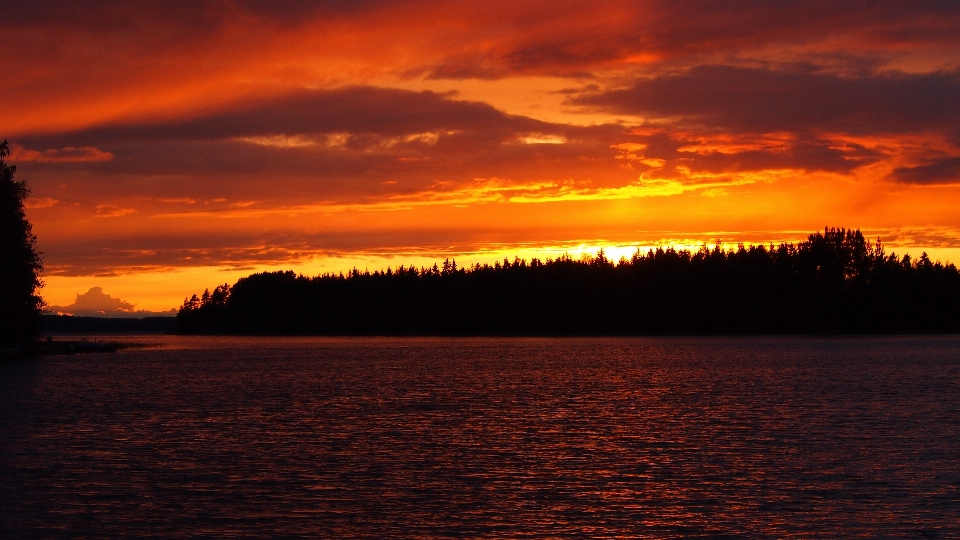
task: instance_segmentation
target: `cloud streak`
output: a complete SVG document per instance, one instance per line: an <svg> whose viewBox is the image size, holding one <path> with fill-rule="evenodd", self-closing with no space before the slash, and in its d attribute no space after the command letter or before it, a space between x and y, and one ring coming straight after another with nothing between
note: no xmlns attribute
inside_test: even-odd
<svg viewBox="0 0 960 540"><path fill-rule="evenodd" d="M937 160L927 164L910 167L899 167L893 170L890 176L893 181L911 184L960 184L960 157L951 157Z"/></svg>
<svg viewBox="0 0 960 540"><path fill-rule="evenodd" d="M42 152L25 148L21 145L13 144L11 150L9 160L21 163L97 163L111 161L114 156L109 152L105 152L92 146L78 147L67 147L59 149L49 149Z"/></svg>
<svg viewBox="0 0 960 540"><path fill-rule="evenodd" d="M960 72L937 72L925 74L889 73L853 77L800 69L745 68L725 65L696 66L684 72L637 80L627 88L573 96L571 104L606 109L617 113L643 116L653 119L673 119L680 124L734 132L767 133L778 131L866 134L956 130L960 119Z"/></svg>

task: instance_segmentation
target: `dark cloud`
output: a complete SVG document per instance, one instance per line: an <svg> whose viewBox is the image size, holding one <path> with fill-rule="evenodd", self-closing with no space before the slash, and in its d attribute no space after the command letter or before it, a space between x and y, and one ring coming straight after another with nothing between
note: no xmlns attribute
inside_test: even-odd
<svg viewBox="0 0 960 540"><path fill-rule="evenodd" d="M744 68L728 66L699 66L683 72L638 80L630 88L581 95L571 99L571 103L605 110L620 114L642 115L655 118L679 118L682 124L697 125L710 129L750 133L828 131L861 134L916 132L930 130L954 130L960 121L960 76L957 72L922 74L889 74L860 77L845 77L827 73Z"/></svg>
<svg viewBox="0 0 960 540"><path fill-rule="evenodd" d="M590 76L589 68L597 64L626 57L637 50L630 45L637 40L628 38L619 41L614 37L593 36L589 39L565 41L561 38L521 45L515 48L497 49L477 52L446 58L436 66L411 70L410 75L424 74L428 79L483 79L492 80L519 74L541 73L546 72L555 75L586 78Z"/></svg>
<svg viewBox="0 0 960 540"><path fill-rule="evenodd" d="M883 155L858 145L849 145L839 148L833 141L808 138L797 141L792 141L783 148L754 150L735 152L714 152L703 154L697 154L693 157L681 158L678 162L696 172L729 173L765 170L790 169L802 170L810 172L819 171L847 174L858 167L878 161Z"/></svg>
<svg viewBox="0 0 960 540"><path fill-rule="evenodd" d="M896 168L888 178L896 182L911 184L960 184L960 157L948 157L920 166Z"/></svg>
<svg viewBox="0 0 960 540"><path fill-rule="evenodd" d="M122 275L129 272L165 270L174 267L191 267L212 265L239 268L265 264L291 264L316 254L335 255L339 252L335 242L336 235L311 236L312 245L305 244L306 238L289 238L277 233L266 238L252 234L218 234L207 231L203 234L192 237L161 238L145 235L134 240L114 237L78 238L67 242L45 241L43 248L48 254L45 261L45 276Z"/></svg>
<svg viewBox="0 0 960 540"><path fill-rule="evenodd" d="M576 140L563 144L533 144L493 141L480 134L441 135L434 144L416 141L374 148L312 147L279 148L229 140L223 141L148 142L111 147L117 158L110 162L81 164L26 163L21 168L22 175L30 180L37 195L90 200L127 196L166 198L180 197L209 198L227 196L289 202L322 200L348 202L379 195L399 194L431 188L442 181L448 190L477 178L498 177L520 182L530 179L578 179L620 185L634 181L636 173L618 168L615 150L604 140ZM56 189L68 178L68 188Z"/></svg>
<svg viewBox="0 0 960 540"><path fill-rule="evenodd" d="M562 126L506 114L485 103L453 100L450 95L383 88L358 86L334 90L300 91L275 97L260 98L253 102L233 103L225 110L192 118L130 124L108 124L80 131L46 136L20 135L25 145L68 146L67 141L84 140L86 145L98 146L131 141L214 140L258 136L342 133L393 136L442 131L459 131L484 132L493 136L506 137L512 134L533 132L556 133L562 130Z"/></svg>
<svg viewBox="0 0 960 540"><path fill-rule="evenodd" d="M824 0L787 0L776 2L741 0L719 3L703 0L679 2L666 0L579 2L563 0L545 4L539 1L503 3L465 1L456 3L371 0L313 2L305 0L216 0L208 2L181 0L124 2L120 1L17 0L4 2L0 29L49 32L42 44L19 41L10 45L21 51L58 48L58 42L86 34L95 43L114 43L119 35L135 34L139 40L123 40L124 46L165 58L182 43L214 43L232 27L260 28L247 39L257 43L270 31L335 23L338 32L385 24L384 18L411 34L398 47L418 40L425 49L418 55L437 59L421 66L399 66L412 74L424 74L432 78L498 78L521 74L572 75L591 73L597 67L645 55L662 63L708 55L726 55L773 46L805 44L831 38L833 51L857 51L857 57L869 52L885 56L914 47L960 43L960 6L955 2L930 0L909 2L836 2Z"/></svg>
<svg viewBox="0 0 960 540"><path fill-rule="evenodd" d="M451 190L476 178L501 178L516 183L533 180L572 180L596 187L618 187L634 182L640 173L651 169L639 159L624 161L617 144L646 144L642 158L666 161L651 177L670 178L683 176L677 166L696 173L733 173L786 168L843 173L880 158L876 153L854 144L839 145L828 139L807 135L780 140L776 146L724 151L680 152L680 147L694 147L699 143L670 135L668 128L652 135L631 135L629 126L614 124L585 127L545 122L504 113L487 104L458 100L452 95L370 87L351 87L326 91L301 91L255 102L238 103L226 109L191 118L153 122L109 124L73 132L48 135L30 135L14 140L37 155L55 154L50 148L91 147L112 159L81 162L42 160L24 163L24 172L36 181L38 195L55 195L44 187L59 184L66 175L76 180L73 194L56 190L56 198L81 200L130 196L215 198L229 195L270 201L323 200L352 203L373 197L432 189ZM562 144L528 144L547 137Z"/></svg>
<svg viewBox="0 0 960 540"><path fill-rule="evenodd" d="M653 65L695 59L700 56L731 54L773 46L810 44L828 38L833 40L829 59L810 51L810 58L834 66L850 61L849 68L864 67L864 54L885 59L890 59L893 43L900 51L932 44L959 44L960 38L955 30L960 24L960 6L954 3L934 1L903 3L881 2L840 3L825 1L797 1L767 2L746 0L720 3L705 1L666 1L551 4L551 11L538 10L536 18L529 15L535 10L517 3L502 18L515 24L505 26L502 19L475 21L477 42L468 53L453 53L434 65L414 70L431 78L475 78L490 79L522 74L574 75L589 72L602 65L645 55Z"/></svg>
<svg viewBox="0 0 960 540"><path fill-rule="evenodd" d="M282 25L298 25L315 18L354 17L391 3L384 0L273 0L266 2L251 0L218 0L199 2L188 0L140 0L135 3L113 0L89 0L82 2L63 0L12 0L3 3L4 16L0 20L0 28L54 28L95 31L126 30L163 25L175 25L185 32L197 29L214 30L223 26L232 20L255 19L262 23L276 23Z"/></svg>
<svg viewBox="0 0 960 540"><path fill-rule="evenodd" d="M617 183L630 182L632 173L616 170L613 145L632 138L620 124L583 127L552 123L506 114L484 103L454 100L451 95L369 87L353 87L330 91L305 91L252 103L239 104L227 110L193 118L150 123L104 125L76 132L18 137L14 142L27 148L21 154L54 155L50 148L90 147L113 157L108 161L69 162L34 160L23 171L42 184L56 182L66 174L86 173L85 186L108 180L110 193L140 193L157 186L156 196L212 196L226 189L260 197L277 196L281 187L283 197L368 195L399 190L422 189L438 181L470 181L475 177L528 178L604 178ZM552 137L564 144L526 144L525 138ZM387 189L384 181L397 182ZM160 183L144 179L164 179Z"/></svg>
<svg viewBox="0 0 960 540"><path fill-rule="evenodd" d="M531 232L520 233L501 224L492 223L486 231L475 238L455 229L440 227L428 230L399 227L395 229L357 232L329 231L317 234L273 232L269 234L250 232L234 232L228 233L209 231L193 235L164 235L152 234L129 238L108 235L61 240L39 239L45 255L45 275L66 277L96 275L104 277L144 271L160 271L184 267L219 266L235 269L246 269L264 265L290 267L318 256L339 257L368 253L383 256L398 253L402 254L435 253L438 257L459 252L469 252L491 247L487 243L493 238L510 243L522 243L531 239ZM543 240L555 239L556 230L541 234ZM563 234L576 236L580 230L564 230ZM400 256L394 266L410 263Z"/></svg>

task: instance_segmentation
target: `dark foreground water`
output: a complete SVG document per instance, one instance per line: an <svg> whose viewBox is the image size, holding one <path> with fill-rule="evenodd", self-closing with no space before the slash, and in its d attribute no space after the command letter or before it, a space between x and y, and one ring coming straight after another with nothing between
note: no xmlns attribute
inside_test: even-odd
<svg viewBox="0 0 960 540"><path fill-rule="evenodd" d="M153 337L164 347L113 354L47 358L0 364L0 537L146 536L304 537L855 537L960 538L960 337L817 339L775 338L549 339L225 339Z"/></svg>

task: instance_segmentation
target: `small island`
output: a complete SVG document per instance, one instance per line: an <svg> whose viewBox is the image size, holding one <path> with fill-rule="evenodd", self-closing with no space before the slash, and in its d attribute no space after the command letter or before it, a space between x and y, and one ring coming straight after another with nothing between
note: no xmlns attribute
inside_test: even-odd
<svg viewBox="0 0 960 540"><path fill-rule="evenodd" d="M182 334L524 336L825 334L954 333L960 331L960 273L954 265L931 261L925 253L918 258L887 254L880 240L869 243L859 230L827 228L796 244L741 246L731 250L704 246L698 251L657 249L615 262L607 259L602 251L595 257L576 260L566 256L551 260L514 260L463 268L450 260L427 269L411 267L308 277L289 271L258 273L187 299L178 312L175 332Z"/></svg>

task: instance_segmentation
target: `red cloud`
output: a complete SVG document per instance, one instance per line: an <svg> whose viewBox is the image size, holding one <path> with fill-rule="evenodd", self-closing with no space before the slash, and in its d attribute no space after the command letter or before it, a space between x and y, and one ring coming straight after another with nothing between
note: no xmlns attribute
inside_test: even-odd
<svg viewBox="0 0 960 540"><path fill-rule="evenodd" d="M91 146L75 147L69 147L39 151L29 149L17 144L12 144L9 159L14 162L27 163L94 163L110 161L114 157L112 153L103 151Z"/></svg>

